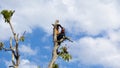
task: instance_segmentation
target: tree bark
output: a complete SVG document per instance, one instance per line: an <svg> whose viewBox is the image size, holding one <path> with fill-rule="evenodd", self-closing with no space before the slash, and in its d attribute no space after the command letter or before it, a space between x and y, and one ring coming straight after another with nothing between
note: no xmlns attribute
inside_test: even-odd
<svg viewBox="0 0 120 68"><path fill-rule="evenodd" d="M52 68L53 66L53 65L58 57L57 52L56 52L58 48L58 45L55 45L53 51L52 55L52 59L49 64L49 67L47 68Z"/></svg>
<svg viewBox="0 0 120 68"><path fill-rule="evenodd" d="M53 68L53 64L54 64L58 57L57 52L57 50L59 47L57 40L57 34L55 32L56 24L52 25L54 26L53 30L53 34L54 46L52 53L52 58L49 64L48 68Z"/></svg>
<svg viewBox="0 0 120 68"><path fill-rule="evenodd" d="M12 33L14 37L15 43L17 40L16 39L16 35L12 25L10 21L9 23Z"/></svg>
<svg viewBox="0 0 120 68"><path fill-rule="evenodd" d="M14 30L12 25L10 21L9 23L12 33L13 34L16 45L15 46L15 52L12 52L12 54L14 54L16 61L15 66L14 64L14 68L18 68L20 60L18 59L20 59L18 47L18 41L19 43L18 37ZM12 45L12 44L11 43L11 45Z"/></svg>

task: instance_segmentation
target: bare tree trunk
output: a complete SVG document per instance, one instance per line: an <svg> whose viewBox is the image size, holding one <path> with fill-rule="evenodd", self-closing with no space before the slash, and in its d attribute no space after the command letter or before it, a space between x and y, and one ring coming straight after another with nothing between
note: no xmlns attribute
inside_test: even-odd
<svg viewBox="0 0 120 68"><path fill-rule="evenodd" d="M52 55L52 59L49 64L49 67L47 68L52 68L53 66L53 65L58 57L56 50L58 49L58 45L55 45L53 51Z"/></svg>
<svg viewBox="0 0 120 68"><path fill-rule="evenodd" d="M57 40L57 35L55 34L55 30L56 24L52 25L54 26L53 31L53 36L54 44L54 48L52 52L52 58L49 64L48 68L53 68L53 65L58 57L57 52L57 50L59 47Z"/></svg>
<svg viewBox="0 0 120 68"><path fill-rule="evenodd" d="M9 22L9 23L12 33L13 34L16 45L15 46L15 52L11 52L13 53L11 54L15 53L14 54L16 61L15 66L13 67L18 68L20 60L19 61L20 57L18 47L18 41L19 43L18 36L15 32L12 26L11 22ZM12 45L12 44L11 43L11 45Z"/></svg>

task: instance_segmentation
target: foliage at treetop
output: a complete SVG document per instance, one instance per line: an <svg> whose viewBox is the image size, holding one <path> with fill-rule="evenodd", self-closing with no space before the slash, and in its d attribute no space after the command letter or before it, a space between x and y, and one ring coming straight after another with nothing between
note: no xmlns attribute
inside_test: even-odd
<svg viewBox="0 0 120 68"><path fill-rule="evenodd" d="M3 16L5 20L5 22L9 23L11 18L13 15L13 13L16 11L8 10L2 10L1 13Z"/></svg>

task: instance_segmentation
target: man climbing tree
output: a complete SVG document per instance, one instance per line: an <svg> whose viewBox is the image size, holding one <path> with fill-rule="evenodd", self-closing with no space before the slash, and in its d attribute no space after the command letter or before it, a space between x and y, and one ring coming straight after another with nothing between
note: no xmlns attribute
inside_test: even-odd
<svg viewBox="0 0 120 68"><path fill-rule="evenodd" d="M56 20L54 27L55 29L55 34L57 35L61 32L59 32L61 27L62 30L62 26L59 24L59 20Z"/></svg>
<svg viewBox="0 0 120 68"><path fill-rule="evenodd" d="M60 41L65 35L65 29L59 24L59 20L56 20L56 22L55 33L57 37L58 46L59 45L60 45L61 42ZM61 30L61 31L60 32L60 30Z"/></svg>
<svg viewBox="0 0 120 68"><path fill-rule="evenodd" d="M61 45L59 44L65 40L68 40L72 42L74 41L72 41L67 37L65 35L65 28L63 27L59 24L59 20L56 20L55 25L56 23L55 29L55 33L57 37L58 46L59 45Z"/></svg>
<svg viewBox="0 0 120 68"><path fill-rule="evenodd" d="M52 58L49 64L48 68L54 68L54 65L58 65L54 62L57 60L58 56L61 57L62 57L62 59L66 60L64 61L69 61L72 57L71 56L68 52L66 47L63 47L59 49L61 50L58 54L58 50L62 42L67 39L67 40L72 41L70 39L65 36L65 29L59 24L59 20L56 20L55 24L52 24L54 28L53 29L53 36L54 44L54 48L52 52Z"/></svg>

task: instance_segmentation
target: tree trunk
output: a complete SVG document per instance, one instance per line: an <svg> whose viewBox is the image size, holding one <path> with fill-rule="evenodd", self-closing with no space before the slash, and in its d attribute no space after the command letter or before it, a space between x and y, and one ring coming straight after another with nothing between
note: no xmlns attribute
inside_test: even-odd
<svg viewBox="0 0 120 68"><path fill-rule="evenodd" d="M57 50L59 47L57 40L57 35L55 33L56 24L52 25L54 26L53 31L53 36L54 44L54 48L52 52L52 58L49 64L48 68L53 68L53 65L58 57L57 52Z"/></svg>
<svg viewBox="0 0 120 68"><path fill-rule="evenodd" d="M16 45L15 46L15 51L14 55L16 60L15 66L13 67L18 68L20 61L20 59L18 47L18 41L19 43L18 37L14 31L14 30L12 26L11 22L9 22L9 23L12 33L13 34ZM12 44L11 43L11 45L12 45ZM16 53L16 54L15 55L15 53Z"/></svg>
<svg viewBox="0 0 120 68"><path fill-rule="evenodd" d="M15 35L16 37L16 35L12 26L11 22L9 22L10 27L15 40L16 41Z"/></svg>
<svg viewBox="0 0 120 68"><path fill-rule="evenodd" d="M56 52L58 48L58 45L57 44L53 44L55 45L53 51L52 55L52 59L50 63L49 62L49 67L47 68L52 68L53 66L53 65L58 57L57 52Z"/></svg>
<svg viewBox="0 0 120 68"><path fill-rule="evenodd" d="M17 65L16 68L19 68Z"/></svg>

